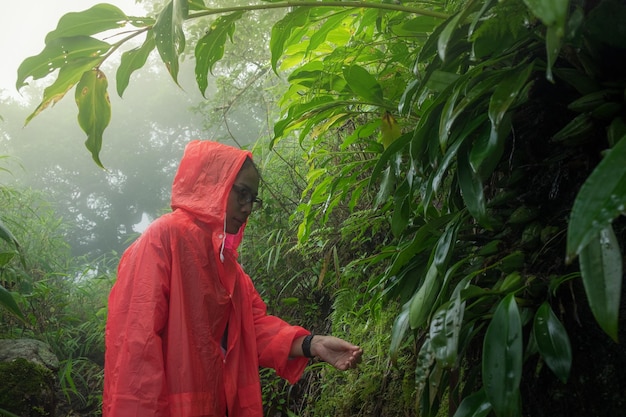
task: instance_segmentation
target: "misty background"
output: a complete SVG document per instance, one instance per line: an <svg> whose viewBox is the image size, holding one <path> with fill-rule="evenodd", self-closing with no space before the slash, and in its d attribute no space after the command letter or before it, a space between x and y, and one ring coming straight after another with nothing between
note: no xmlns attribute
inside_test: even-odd
<svg viewBox="0 0 626 417"><path fill-rule="evenodd" d="M11 57L2 67L0 90L0 186L31 188L50 202L65 226L65 234L73 255L94 257L119 254L151 221L169 209L171 182L186 143L193 139L211 139L239 146L248 146L269 133L268 125L275 112L272 100L280 80L268 70L266 41L271 20L253 14L253 23L237 31L238 38L210 79L205 98L201 95L195 83L193 50L187 52L181 63L178 87L172 80L154 50L146 66L135 72L122 99L117 95L115 87L115 65L123 49L101 68L108 78L112 110L111 122L105 131L100 158L106 169L97 167L84 145L86 136L79 127L73 89L58 103L35 117L24 127L25 121L41 101L44 85L51 83L48 79L34 82L17 92L15 86L18 65L28 57L37 54L43 49L45 34L55 28L59 17L68 12L85 10L97 1L54 2L54 12L41 13L35 21L30 21L25 11L3 6L2 23L21 20L21 24L5 26L0 34L2 52ZM142 9L131 0L110 1L128 14L140 15ZM204 32L209 21L198 21L184 27L190 40ZM40 0L21 5L20 9L32 8L47 2ZM159 1L141 3L148 11L158 6Z"/></svg>

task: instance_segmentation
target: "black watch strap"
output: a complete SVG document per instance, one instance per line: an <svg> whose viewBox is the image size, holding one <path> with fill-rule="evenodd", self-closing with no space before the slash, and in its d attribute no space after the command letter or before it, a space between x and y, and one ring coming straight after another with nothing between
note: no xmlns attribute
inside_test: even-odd
<svg viewBox="0 0 626 417"><path fill-rule="evenodd" d="M314 336L315 335L311 334L306 336L303 340L302 345L302 349L304 356L308 358L312 358L315 356L311 354L311 343Z"/></svg>

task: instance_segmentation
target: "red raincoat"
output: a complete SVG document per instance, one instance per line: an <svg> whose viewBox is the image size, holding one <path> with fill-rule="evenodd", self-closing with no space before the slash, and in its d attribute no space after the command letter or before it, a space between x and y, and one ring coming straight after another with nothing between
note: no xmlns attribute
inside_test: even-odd
<svg viewBox="0 0 626 417"><path fill-rule="evenodd" d="M187 145L172 187L172 212L157 219L123 255L119 264L118 278L110 294L106 338L105 371L103 406L103 417L183 417L200 416L263 417L259 366L275 368L278 374L292 383L299 379L307 363L307 358L288 358L293 339L310 333L303 328L290 325L276 317L266 314L266 306L255 289L251 280L238 263L236 250L243 235L243 225L237 235L226 235L224 223L227 199L237 174L249 152L208 141L194 141ZM225 352L220 344L227 328L227 346Z"/></svg>

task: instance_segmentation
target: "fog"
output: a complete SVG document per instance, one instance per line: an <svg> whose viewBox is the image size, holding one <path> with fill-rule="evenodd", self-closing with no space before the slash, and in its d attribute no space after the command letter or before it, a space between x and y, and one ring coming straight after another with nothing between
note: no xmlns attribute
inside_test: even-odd
<svg viewBox="0 0 626 417"><path fill-rule="evenodd" d="M178 86L174 83L154 51L145 67L134 73L122 99L117 94L115 88L115 58L102 68L108 79L112 110L111 122L105 131L100 158L106 169L98 168L84 144L86 136L79 127L73 89L53 107L45 110L24 127L25 121L41 101L44 82L36 82L22 89L19 96L3 81L0 91L0 178L0 187L28 187L43 193L45 198L53 204L58 214L68 225L67 238L75 255L97 256L104 253L121 252L128 244L149 222L168 209L171 181L185 145L190 139L213 139L228 143L248 144L260 135L253 119L244 110L239 120L233 120L226 126L214 123L200 108L206 108L207 100L203 98L195 84L194 63L190 58L181 64ZM13 67L29 56L40 52L41 46L36 50L25 48L16 52L21 58ZM214 79L210 81L206 96L211 98L216 90ZM56 17L44 25L49 31L56 26ZM42 45L46 33L34 35ZM16 67L6 72L16 74ZM235 111L230 117L238 117Z"/></svg>

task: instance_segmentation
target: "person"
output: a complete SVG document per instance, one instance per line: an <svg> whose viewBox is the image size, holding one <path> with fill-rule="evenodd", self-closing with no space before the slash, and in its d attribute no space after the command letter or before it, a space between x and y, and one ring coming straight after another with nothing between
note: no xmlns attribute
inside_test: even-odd
<svg viewBox="0 0 626 417"><path fill-rule="evenodd" d="M109 296L104 374L103 417L185 417L198 416L263 417L259 366L274 368L279 375L294 384L301 377L310 357L316 357L340 370L355 368L361 359L363 349L342 339L327 335L313 335L305 329L268 314L267 309L251 280L237 261L237 249L242 239L247 219L258 200L259 174L249 152L215 142L195 140L187 144L172 185L171 212L156 219L122 255L118 268L118 276Z"/></svg>

